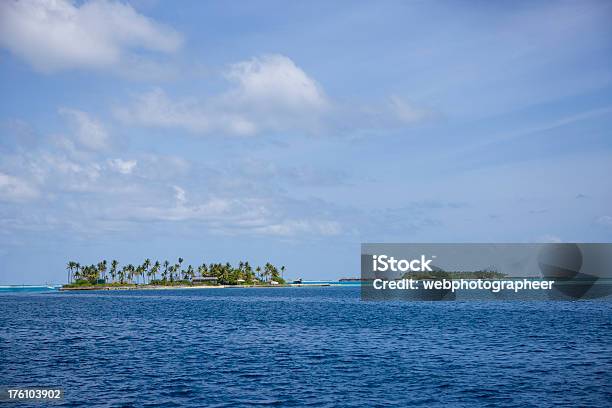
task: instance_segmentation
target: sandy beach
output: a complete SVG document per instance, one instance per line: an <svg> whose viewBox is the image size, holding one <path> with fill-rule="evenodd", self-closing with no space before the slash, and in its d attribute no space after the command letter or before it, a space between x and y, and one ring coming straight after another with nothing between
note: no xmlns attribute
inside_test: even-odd
<svg viewBox="0 0 612 408"><path fill-rule="evenodd" d="M226 289L247 288L256 289L275 288L298 287L312 287L335 286L347 286L345 285L323 284L286 284L284 285L228 285L206 286L205 285L199 286L189 286L185 285L177 286L103 286L105 287L95 286L69 287L63 287L58 290L62 291L80 291L103 290L187 290L210 289Z"/></svg>

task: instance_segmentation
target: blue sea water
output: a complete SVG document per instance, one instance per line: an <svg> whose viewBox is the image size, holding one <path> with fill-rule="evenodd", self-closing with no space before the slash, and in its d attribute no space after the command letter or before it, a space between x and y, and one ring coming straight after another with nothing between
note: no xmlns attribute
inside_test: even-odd
<svg viewBox="0 0 612 408"><path fill-rule="evenodd" d="M531 406L610 406L612 399L612 306L607 302L360 302L358 287L227 289L0 294L0 385L15 387L62 386L66 397L58 406L154 406L221 407L246 406L446 406L520 407Z"/></svg>

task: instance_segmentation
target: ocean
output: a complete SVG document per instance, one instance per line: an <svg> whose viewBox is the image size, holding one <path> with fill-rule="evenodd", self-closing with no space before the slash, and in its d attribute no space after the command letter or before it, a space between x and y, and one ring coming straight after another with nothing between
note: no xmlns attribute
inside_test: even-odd
<svg viewBox="0 0 612 408"><path fill-rule="evenodd" d="M305 287L299 288L76 292L0 293L0 385L7 387L62 387L66 393L57 406L150 407L209 407L260 406L363 407L455 406L512 407L537 406L609 406L612 399L612 310L610 302L363 302L358 287Z"/></svg>

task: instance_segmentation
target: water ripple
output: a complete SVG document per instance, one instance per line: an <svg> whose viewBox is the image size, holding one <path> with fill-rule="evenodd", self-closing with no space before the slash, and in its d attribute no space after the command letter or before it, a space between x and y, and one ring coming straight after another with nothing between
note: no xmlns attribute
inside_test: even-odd
<svg viewBox="0 0 612 408"><path fill-rule="evenodd" d="M611 340L612 312L609 303L589 302L381 302L360 302L358 290L347 288L288 289L55 293L0 296L0 383L16 387L37 386L62 386L65 390L64 406L142 407L203 406L221 407L266 406L352 407L461 406L607 406L612 398L612 344Z"/></svg>

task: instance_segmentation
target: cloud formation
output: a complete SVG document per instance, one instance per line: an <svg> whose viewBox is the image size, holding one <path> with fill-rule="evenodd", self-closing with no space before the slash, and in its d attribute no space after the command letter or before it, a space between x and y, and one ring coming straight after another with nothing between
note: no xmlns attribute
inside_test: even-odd
<svg viewBox="0 0 612 408"><path fill-rule="evenodd" d="M26 201L38 197L39 193L36 188L27 181L18 177L16 177L0 172L0 201L6 201L17 202Z"/></svg>
<svg viewBox="0 0 612 408"><path fill-rule="evenodd" d="M9 208L2 223L6 232L27 230L64 232L84 236L99 235L167 224L182 230L203 231L208 234L293 237L338 235L344 232L340 222L336 220L333 212L320 212L325 204L319 203L316 210L310 209L311 200L289 198L279 187L284 182L283 169L274 167L273 171L259 176L239 171L228 162L229 167L202 164L178 157L149 153L121 154L108 142L104 124L84 111L64 108L58 112L69 119L67 125L73 130L61 136L45 137L35 149L0 152L0 213ZM228 188L229 182L251 186L251 188ZM16 202L27 213L27 217L17 211Z"/></svg>
<svg viewBox="0 0 612 408"><path fill-rule="evenodd" d="M434 111L420 107L394 95L384 102L363 108L350 104L342 107L330 100L322 86L289 58L282 55L265 55L229 65L223 74L228 86L225 91L206 97L193 97L173 98L159 87L135 96L128 105L114 107L115 116L126 124L155 128L178 129L199 135L220 134L248 136L268 132L298 131L309 134L322 132L335 133L359 129L379 130L409 126L433 119L437 116Z"/></svg>
<svg viewBox="0 0 612 408"><path fill-rule="evenodd" d="M606 215L602 215L604 216L601 216L596 219L596 223L602 226L608 227L612 227L612 216Z"/></svg>
<svg viewBox="0 0 612 408"><path fill-rule="evenodd" d="M282 55L267 55L231 65L225 75L236 87L224 96L232 103L238 103L244 106L253 106L260 114L269 111L275 113L281 110L293 115L299 112L306 111L314 114L322 112L329 108L329 103L321 87L289 58Z"/></svg>
<svg viewBox="0 0 612 408"><path fill-rule="evenodd" d="M390 111L395 118L404 124L412 124L433 118L435 115L433 111L419 107L409 103L396 95L390 97L389 105Z"/></svg>
<svg viewBox="0 0 612 408"><path fill-rule="evenodd" d="M122 174L128 175L132 173L137 164L137 160L123 160L119 158L113 159L108 159L107 162L110 168Z"/></svg>
<svg viewBox="0 0 612 408"><path fill-rule="evenodd" d="M66 108L60 108L59 112L69 123L75 135L75 139L81 146L91 150L103 150L109 148L109 136L103 124L98 120L87 113L79 110Z"/></svg>
<svg viewBox="0 0 612 408"><path fill-rule="evenodd" d="M122 60L139 61L137 52L142 50L165 53L175 52L182 45L182 38L180 34L136 12L130 5L118 2L103 0L93 0L79 5L69 0L9 0L0 2L0 45L26 61L35 69L42 72L53 72L74 68L115 68L122 64Z"/></svg>
<svg viewBox="0 0 612 408"><path fill-rule="evenodd" d="M205 98L194 98L172 99L162 90L158 88L146 93L136 96L129 106L116 108L115 112L118 118L127 123L141 126L182 129L197 134L220 133L235 135L251 135L265 131L279 131L297 129L315 130L319 125L324 115L330 108L330 103L321 86L286 56L278 55L267 55L230 65L224 74L230 86L227 91Z"/></svg>

